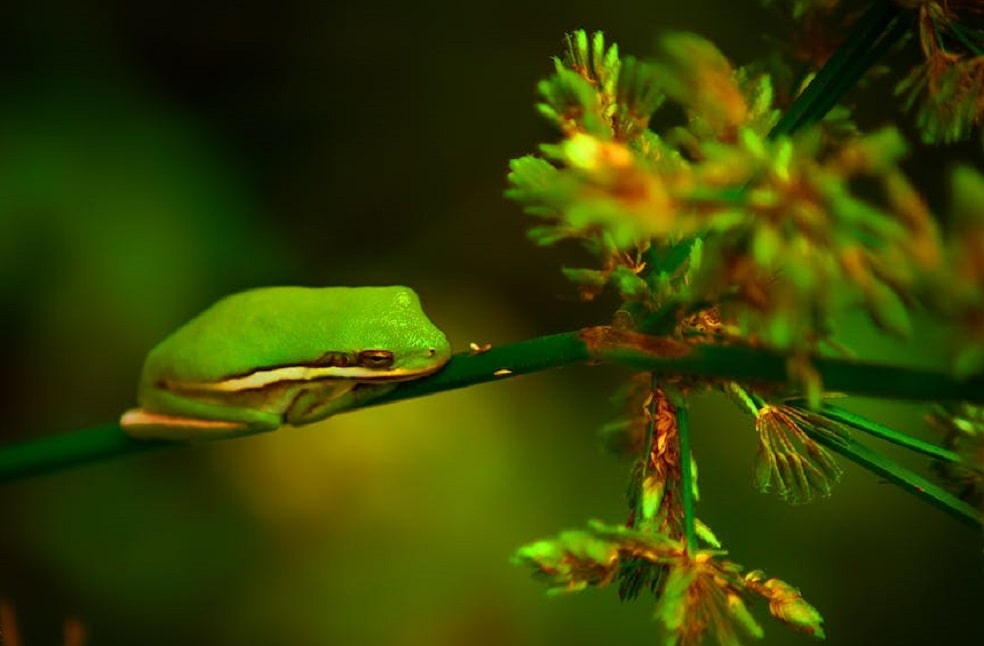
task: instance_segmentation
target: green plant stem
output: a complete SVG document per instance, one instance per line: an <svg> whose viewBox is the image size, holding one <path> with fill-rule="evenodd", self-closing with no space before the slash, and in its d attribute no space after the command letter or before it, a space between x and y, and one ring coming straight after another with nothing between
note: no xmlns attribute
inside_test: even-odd
<svg viewBox="0 0 984 646"><path fill-rule="evenodd" d="M808 428L803 429L815 441L842 455L866 469L885 478L902 489L970 526L980 528L984 523L978 510L935 484L901 466L872 449L848 437L835 436Z"/></svg>
<svg viewBox="0 0 984 646"><path fill-rule="evenodd" d="M173 442L141 441L126 435L117 424L106 424L55 435L48 436L0 447L0 483L26 477L53 472L81 465L148 451L164 447L176 447L181 445Z"/></svg>
<svg viewBox="0 0 984 646"><path fill-rule="evenodd" d="M962 458L956 453L922 440L910 436L851 412L825 403L821 411L823 416L859 430L870 435L940 461L951 463L959 463L963 462Z"/></svg>
<svg viewBox="0 0 984 646"><path fill-rule="evenodd" d="M695 527L694 477L692 466L689 432L689 418L686 402L674 404L676 411L681 471L681 493L684 521L684 532L688 554L693 555L698 548Z"/></svg>
<svg viewBox="0 0 984 646"><path fill-rule="evenodd" d="M480 354L462 353L454 356L445 369L432 377L402 384L390 393L366 403L369 407L564 366L596 361L620 364L639 371L755 383L787 384L787 357L784 353L745 346L704 344L687 345L675 340L621 332L603 326L527 340L497 347ZM847 393L904 400L963 401L984 404L984 375L962 380L938 372L837 359L816 358L815 365L828 389ZM129 438L117 425L105 425L41 438L0 448L0 482L168 446L175 443L139 441Z"/></svg>
<svg viewBox="0 0 984 646"><path fill-rule="evenodd" d="M981 526L984 522L979 511L945 490L910 471L876 451L856 441L847 432L834 432L821 426L805 426L801 428L815 441L837 452L866 469L887 479L909 493L971 526ZM825 404L821 416L838 424L852 427L905 447L942 459L944 453L960 461L956 454L922 442L842 409ZM766 402L757 395L746 395L738 400L748 406L753 416ZM799 409L805 414L812 414L800 398L787 400L786 404Z"/></svg>
<svg viewBox="0 0 984 646"><path fill-rule="evenodd" d="M812 360L827 390L857 395L903 400L926 401L959 401L984 402L984 374L962 380L942 372L834 358L818 357ZM787 355L780 352L738 345L695 344L687 354L680 356L657 356L645 349L618 346L603 349L596 354L598 358L644 371L727 379L736 382L781 384L787 382Z"/></svg>
<svg viewBox="0 0 984 646"><path fill-rule="evenodd" d="M820 120L905 32L911 14L891 0L874 0L848 33L843 42L806 88L796 99L769 134L770 138L791 134L797 130Z"/></svg>
<svg viewBox="0 0 984 646"><path fill-rule="evenodd" d="M895 12L873 42L837 77L828 85L827 90L819 97L812 112L816 117L805 117L799 127L821 120L855 84L911 29L911 20L914 14L902 10L895 6Z"/></svg>

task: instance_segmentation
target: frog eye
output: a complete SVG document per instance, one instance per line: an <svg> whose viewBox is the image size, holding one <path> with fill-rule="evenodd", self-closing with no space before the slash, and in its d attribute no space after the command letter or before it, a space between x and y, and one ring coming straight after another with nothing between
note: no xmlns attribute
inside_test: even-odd
<svg viewBox="0 0 984 646"><path fill-rule="evenodd" d="M389 368L394 363L394 357L392 351L380 350L366 350L359 353L358 358L358 365L372 369L382 369Z"/></svg>

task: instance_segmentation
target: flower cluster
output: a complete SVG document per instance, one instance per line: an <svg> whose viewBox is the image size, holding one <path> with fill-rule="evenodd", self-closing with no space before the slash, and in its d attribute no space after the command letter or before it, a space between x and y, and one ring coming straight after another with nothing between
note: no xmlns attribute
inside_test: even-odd
<svg viewBox="0 0 984 646"><path fill-rule="evenodd" d="M917 123L925 143L950 143L966 139L972 128L981 124L984 119L984 31L971 25L970 18L980 19L984 11L984 7L979 0L896 0L901 4L917 11L919 41L924 58L923 63L915 67L898 85L896 91L903 96L906 109L915 109Z"/></svg>
<svg viewBox="0 0 984 646"><path fill-rule="evenodd" d="M984 512L984 408L967 404L950 404L952 405L935 407L928 416L928 422L942 437L944 447L953 451L961 458L960 462L937 462L933 464L943 479L958 496Z"/></svg>
<svg viewBox="0 0 984 646"><path fill-rule="evenodd" d="M517 563L532 567L536 575L546 580L552 593L574 592L590 587L603 587L615 581L623 567L637 567L640 561L651 565L658 573L651 586L656 600L654 614L666 632L666 644L683 646L700 644L706 634L723 644L737 644L739 629L749 636L760 638L764 632L745 605L746 600L757 598L767 601L773 617L795 629L818 638L824 638L821 618L816 609L803 599L795 588L777 578L766 579L760 569L743 574L741 566L724 558L724 551L704 550L689 553L681 542L658 533L645 532L593 522L586 529L565 531L555 538L539 541L520 548L514 558Z"/></svg>
<svg viewBox="0 0 984 646"><path fill-rule="evenodd" d="M751 341L783 349L811 349L828 334L825 322L843 308L861 304L879 326L902 335L909 329L907 307L919 287L918 278L940 263L940 237L927 207L897 166L907 147L894 129L836 142L821 125L791 137L768 137L776 118L770 77L735 69L712 44L692 34L672 34L661 40L661 55L651 62L619 57L615 45L606 47L603 36L578 32L568 37L566 57L555 62L555 74L540 84L541 110L565 135L561 143L541 145L542 156L527 156L512 161L508 194L542 222L529 233L540 245L576 238L599 260L600 267L565 270L587 299L609 286L616 289L634 316L634 326L647 332L646 317L659 310L675 309L679 323L695 312L717 304L721 319ZM666 99L684 108L688 121L661 136L647 128L649 116ZM879 189L877 198L862 198L852 188L864 182Z"/></svg>
<svg viewBox="0 0 984 646"><path fill-rule="evenodd" d="M691 349L696 344L740 344L784 352L789 380L803 395L796 406L762 385L648 374L636 375L621 393L623 415L602 430L607 447L633 460L625 528L596 524L521 548L515 559L533 567L555 593L616 584L622 599L650 591L670 644L696 644L708 633L723 643L737 643L736 627L757 638L762 631L743 604L750 596L765 598L775 618L817 637L823 637L820 616L791 585L724 561L718 540L695 516L696 468L689 451L685 395L716 386L729 393L754 417L758 440L755 485L796 504L829 495L842 472L824 446L851 457L854 444L844 428L874 428L844 421L822 406L823 389L815 363L821 343L842 350L831 338L833 321L850 308L864 310L874 325L901 338L910 335L910 311L922 305L954 325L954 372L967 377L984 368L984 177L966 167L954 172L952 216L945 231L899 166L909 147L895 128L861 135L842 111L820 122L843 92L805 102L837 78L827 65L816 76L822 83L789 82L776 93L772 75L734 66L713 44L691 33L671 33L660 39L658 56L646 61L624 56L600 34L569 33L551 76L540 83L538 111L556 127L562 138L510 163L508 195L537 220L528 235L540 246L575 240L595 258L595 265L562 270L585 301L613 289L621 301L608 330ZM940 51L977 41L947 13L964 7L961 1L896 0L919 12L924 39L932 22ZM962 116L948 120L943 130L952 133L979 119L984 86L967 86L964 78L944 103L964 103ZM877 2L853 27L898 33L900 6ZM856 42L863 52L860 62L837 52L851 84L870 66L875 55ZM677 105L686 122L653 130L652 122L666 103ZM954 448L979 458L979 436L944 432ZM793 0L796 14L831 11L838 0ZM947 474L979 497L980 471L975 468ZM941 99L940 77L924 86ZM937 420L943 429L965 427Z"/></svg>

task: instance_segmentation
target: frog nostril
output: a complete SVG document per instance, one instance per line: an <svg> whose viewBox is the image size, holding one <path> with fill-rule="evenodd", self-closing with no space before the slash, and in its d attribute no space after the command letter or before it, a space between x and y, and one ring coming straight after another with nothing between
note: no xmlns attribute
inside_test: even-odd
<svg viewBox="0 0 984 646"><path fill-rule="evenodd" d="M433 357L436 353L436 349L434 348L430 348L428 351L429 356Z"/></svg>

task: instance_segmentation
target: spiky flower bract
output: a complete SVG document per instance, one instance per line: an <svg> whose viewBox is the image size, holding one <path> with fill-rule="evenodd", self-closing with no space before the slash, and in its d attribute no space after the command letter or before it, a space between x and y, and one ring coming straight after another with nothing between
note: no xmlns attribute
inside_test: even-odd
<svg viewBox="0 0 984 646"><path fill-rule="evenodd" d="M725 552L713 550L688 552L682 543L662 534L611 526L596 521L590 523L586 529L565 531L555 538L538 541L520 548L514 556L514 561L532 568L535 574L547 581L551 594L574 592L591 587L604 587L615 581L623 568L645 563L662 573L649 587L655 599L654 616L663 627L666 645L697 646L706 635L715 638L720 644L737 644L740 632L758 639L764 633L746 606L746 602L758 598L768 602L772 616L795 629L823 639L822 619L815 609L801 597L796 589L779 579L766 579L760 569L743 574L741 566L724 558Z"/></svg>
<svg viewBox="0 0 984 646"><path fill-rule="evenodd" d="M984 117L984 31L972 23L984 16L984 6L977 0L897 0L917 13L918 37L924 59L923 63L913 68L897 85L896 92L904 98L904 108L916 111L916 119L923 141L927 143L951 143L966 139L973 128L979 127Z"/></svg>
<svg viewBox="0 0 984 646"><path fill-rule="evenodd" d="M816 495L829 496L833 486L840 478L841 470L827 451L810 438L805 429L812 425L802 412L792 407L766 405L759 410L756 421L759 438L755 472L755 484L760 491L774 490L782 497L795 503L809 502Z"/></svg>

